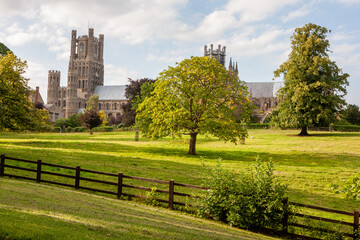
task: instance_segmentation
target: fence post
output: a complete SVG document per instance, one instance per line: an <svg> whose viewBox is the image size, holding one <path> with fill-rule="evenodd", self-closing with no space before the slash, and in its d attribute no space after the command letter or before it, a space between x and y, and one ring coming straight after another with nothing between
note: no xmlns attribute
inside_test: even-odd
<svg viewBox="0 0 360 240"><path fill-rule="evenodd" d="M0 171L0 177L3 177L4 175L5 161L5 154L1 154L1 158Z"/></svg>
<svg viewBox="0 0 360 240"><path fill-rule="evenodd" d="M174 181L172 178L169 182L169 204L168 208L171 210L173 210L174 193Z"/></svg>
<svg viewBox="0 0 360 240"><path fill-rule="evenodd" d="M124 173L120 172L118 174L118 188L117 197L119 200L122 194L122 186L123 178L123 174Z"/></svg>
<svg viewBox="0 0 360 240"><path fill-rule="evenodd" d="M36 180L39 184L41 181L41 168L42 160L39 159L37 162L37 175Z"/></svg>
<svg viewBox="0 0 360 240"><path fill-rule="evenodd" d="M283 199L282 204L283 202L283 213L282 228L282 232L283 234L287 234L288 232L288 224L289 214L288 210L289 212L288 205L288 198L284 198L286 199Z"/></svg>
<svg viewBox="0 0 360 240"><path fill-rule="evenodd" d="M75 183L75 188L78 189L79 188L80 178L80 166L76 166L76 170Z"/></svg>
<svg viewBox="0 0 360 240"><path fill-rule="evenodd" d="M358 239L358 235L357 232L359 228L359 210L354 210L354 235L353 239Z"/></svg>

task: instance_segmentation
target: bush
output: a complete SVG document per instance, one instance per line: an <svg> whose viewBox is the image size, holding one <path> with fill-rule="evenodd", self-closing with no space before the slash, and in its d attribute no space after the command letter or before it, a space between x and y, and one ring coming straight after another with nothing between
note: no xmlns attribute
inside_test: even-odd
<svg viewBox="0 0 360 240"><path fill-rule="evenodd" d="M66 128L65 131L66 132L72 132L73 128L70 126Z"/></svg>
<svg viewBox="0 0 360 240"><path fill-rule="evenodd" d="M347 199L352 199L358 201L360 201L360 173L358 173L354 175L345 180L339 184L332 184L331 187L331 191L337 194L343 193Z"/></svg>
<svg viewBox="0 0 360 240"><path fill-rule="evenodd" d="M75 127L74 130L74 132L84 132L85 128L83 127Z"/></svg>
<svg viewBox="0 0 360 240"><path fill-rule="evenodd" d="M285 194L287 187L278 181L273 174L274 165L271 160L266 162L257 159L253 171L249 174L242 175L238 181L235 180L235 174L222 168L220 160L216 167L212 169L203 165L204 174L203 181L203 185L211 190L205 191L205 196L201 201L201 207L200 214L204 216L209 216L217 220L242 228L258 231L265 228L269 228L275 230L281 230L284 218L289 215L289 204L284 204Z"/></svg>
<svg viewBox="0 0 360 240"><path fill-rule="evenodd" d="M114 129L114 127L105 126L103 127L97 127L93 128L93 132L112 132Z"/></svg>
<svg viewBox="0 0 360 240"><path fill-rule="evenodd" d="M358 125L334 125L334 130L341 131L360 131L360 126Z"/></svg>
<svg viewBox="0 0 360 240"><path fill-rule="evenodd" d="M268 123L251 123L247 124L248 129L269 129L270 127Z"/></svg>

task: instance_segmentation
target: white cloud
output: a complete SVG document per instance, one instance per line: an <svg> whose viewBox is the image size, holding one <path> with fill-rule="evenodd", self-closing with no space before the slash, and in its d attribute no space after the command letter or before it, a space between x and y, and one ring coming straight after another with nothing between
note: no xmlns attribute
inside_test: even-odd
<svg viewBox="0 0 360 240"><path fill-rule="evenodd" d="M335 0L348 6L349 6L357 4L360 4L360 0Z"/></svg>
<svg viewBox="0 0 360 240"><path fill-rule="evenodd" d="M294 19L303 17L307 15L312 11L314 10L314 4L319 1L316 0L314 0L304 5L300 8L290 12L285 16L282 17L282 21L285 22L287 22Z"/></svg>
<svg viewBox="0 0 360 240"><path fill-rule="evenodd" d="M104 70L105 74L104 78L105 80L104 85L123 85L127 84L128 80L128 78L134 79L138 79L139 75L136 71L127 69L117 66L110 64L106 64Z"/></svg>
<svg viewBox="0 0 360 240"><path fill-rule="evenodd" d="M29 83L28 83L31 88L34 89L38 86L42 97L46 104L47 92L47 76L48 70L43 64L35 62L29 61L26 63L28 64L28 68L24 76L25 77L30 79Z"/></svg>

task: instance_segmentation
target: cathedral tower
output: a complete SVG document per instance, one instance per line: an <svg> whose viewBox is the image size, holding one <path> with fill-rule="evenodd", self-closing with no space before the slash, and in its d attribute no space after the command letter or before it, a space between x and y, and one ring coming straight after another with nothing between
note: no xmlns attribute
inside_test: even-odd
<svg viewBox="0 0 360 240"><path fill-rule="evenodd" d="M60 86L60 71L58 71L50 70L48 73L48 83L47 100L47 104L51 104L58 105L58 100L60 96L59 92Z"/></svg>
<svg viewBox="0 0 360 240"><path fill-rule="evenodd" d="M214 44L210 44L210 49L207 48L207 45L204 46L204 56L208 56L216 58L217 61L224 66L225 66L226 49L225 45L221 50L221 45L219 44L217 49L214 50L213 45Z"/></svg>
<svg viewBox="0 0 360 240"><path fill-rule="evenodd" d="M79 108L84 108L87 100L94 92L95 87L104 84L104 64L103 57L104 35L100 34L98 38L94 36L94 29L89 28L88 35L85 35L77 37L76 29L72 31L71 44L71 48L68 72L68 83L66 97L66 106L65 117L69 117L72 115L77 113Z"/></svg>

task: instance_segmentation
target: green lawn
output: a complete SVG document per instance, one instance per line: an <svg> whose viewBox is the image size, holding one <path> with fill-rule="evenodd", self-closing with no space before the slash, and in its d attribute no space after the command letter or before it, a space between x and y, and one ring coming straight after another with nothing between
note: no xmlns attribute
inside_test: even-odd
<svg viewBox="0 0 360 240"><path fill-rule="evenodd" d="M257 155L263 159L272 158L276 165L276 175L289 186L289 197L291 201L333 208L348 211L360 208L359 203L342 199L342 196L332 194L328 189L329 184L339 181L359 171L360 167L360 133L320 132L309 132L314 135L310 137L298 137L299 130L249 130L249 137L244 145L235 145L231 143L224 143L213 138L203 136L199 137L197 145L197 156L187 155L188 145L188 139L173 139L167 138L154 141L143 138L135 142L133 132L118 132L87 134L89 133L44 133L38 134L20 133L1 133L0 140L0 152L9 156L34 160L41 159L46 162L72 166L79 165L84 168L116 173L120 171L127 175L138 176L166 180L173 179L177 182L200 185L201 181L200 177L201 159L213 166L218 158L222 158L224 166L239 174L249 171Z"/></svg>
<svg viewBox="0 0 360 240"><path fill-rule="evenodd" d="M52 186L3 178L0 181L0 239L14 240L27 239L35 240L40 239L45 240L60 239L125 239L212 239L245 239L249 240L262 239L275 239L269 237L229 227L223 224L197 218L187 215L161 208L155 208L133 202L119 200Z"/></svg>

